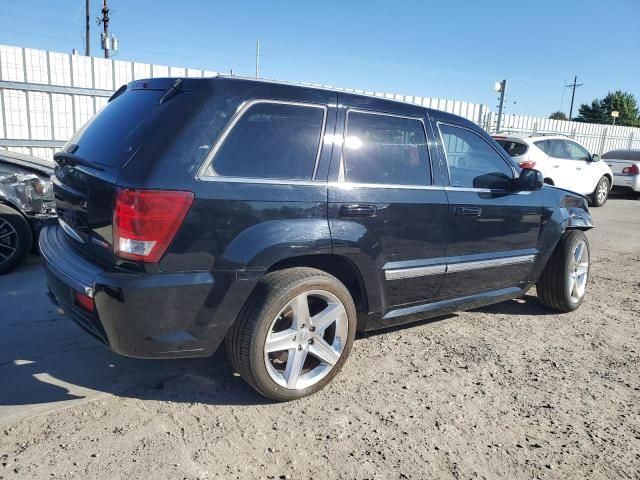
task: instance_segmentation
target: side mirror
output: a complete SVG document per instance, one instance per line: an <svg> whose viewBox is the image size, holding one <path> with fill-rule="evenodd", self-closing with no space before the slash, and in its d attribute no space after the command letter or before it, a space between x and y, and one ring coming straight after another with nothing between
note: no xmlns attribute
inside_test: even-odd
<svg viewBox="0 0 640 480"><path fill-rule="evenodd" d="M601 160L601 159L600 155L596 154L592 154L594 155L591 155L591 162L597 162Z"/></svg>
<svg viewBox="0 0 640 480"><path fill-rule="evenodd" d="M522 168L519 177L515 180L514 185L514 189L518 191L535 191L539 190L543 187L544 181L543 175L540 171L533 169L526 168Z"/></svg>

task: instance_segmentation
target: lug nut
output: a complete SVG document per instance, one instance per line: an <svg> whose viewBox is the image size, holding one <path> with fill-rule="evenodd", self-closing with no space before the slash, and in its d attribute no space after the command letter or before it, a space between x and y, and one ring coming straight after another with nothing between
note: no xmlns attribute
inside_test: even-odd
<svg viewBox="0 0 640 480"><path fill-rule="evenodd" d="M314 326L312 326L308 329L312 332L314 332L316 329L316 327Z"/></svg>
<svg viewBox="0 0 640 480"><path fill-rule="evenodd" d="M302 349L302 345L299 344L297 348L298 351L301 351Z"/></svg>
<svg viewBox="0 0 640 480"><path fill-rule="evenodd" d="M308 342L308 344L312 345L314 342L314 340L313 339L309 339Z"/></svg>

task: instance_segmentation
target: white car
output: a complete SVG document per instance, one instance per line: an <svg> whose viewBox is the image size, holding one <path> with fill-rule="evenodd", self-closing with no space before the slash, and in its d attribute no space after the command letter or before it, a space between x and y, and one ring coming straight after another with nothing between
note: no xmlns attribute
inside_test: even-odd
<svg viewBox="0 0 640 480"><path fill-rule="evenodd" d="M640 194L640 149L631 150L624 150L620 149L607 152L602 157L611 169L613 173L613 187L627 190L631 190Z"/></svg>
<svg viewBox="0 0 640 480"><path fill-rule="evenodd" d="M586 148L576 141L561 135L534 135L528 136L520 135L494 135L493 137L522 168L534 168L542 172L546 183L579 193L590 197L593 205L598 207L604 205L607 199L613 183L613 174L611 168L596 155L590 154Z"/></svg>

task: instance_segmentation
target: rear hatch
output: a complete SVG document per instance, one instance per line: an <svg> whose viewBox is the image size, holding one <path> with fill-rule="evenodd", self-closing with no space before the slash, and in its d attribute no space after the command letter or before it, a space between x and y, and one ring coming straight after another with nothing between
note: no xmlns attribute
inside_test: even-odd
<svg viewBox="0 0 640 480"><path fill-rule="evenodd" d="M123 91L119 90L108 104L87 123L54 158L56 163L53 185L60 225L67 234L76 250L103 263L113 264L115 260L113 245L113 211L118 177L127 164L135 161L135 155L145 142L152 140L154 127L163 113L164 104L178 89L171 90L177 79L153 79L133 82Z"/></svg>

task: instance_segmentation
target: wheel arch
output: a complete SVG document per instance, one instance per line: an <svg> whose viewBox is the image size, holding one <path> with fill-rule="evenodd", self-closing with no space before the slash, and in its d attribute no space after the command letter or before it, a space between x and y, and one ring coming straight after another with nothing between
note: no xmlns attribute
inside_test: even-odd
<svg viewBox="0 0 640 480"><path fill-rule="evenodd" d="M286 258L275 263L266 270L265 274L275 271L295 267L305 267L312 268L323 271L335 277L342 282L349 291L354 301L357 312L366 314L369 310L369 302L366 284L363 276L358 267L347 257L335 254L313 254L309 255L303 255Z"/></svg>

